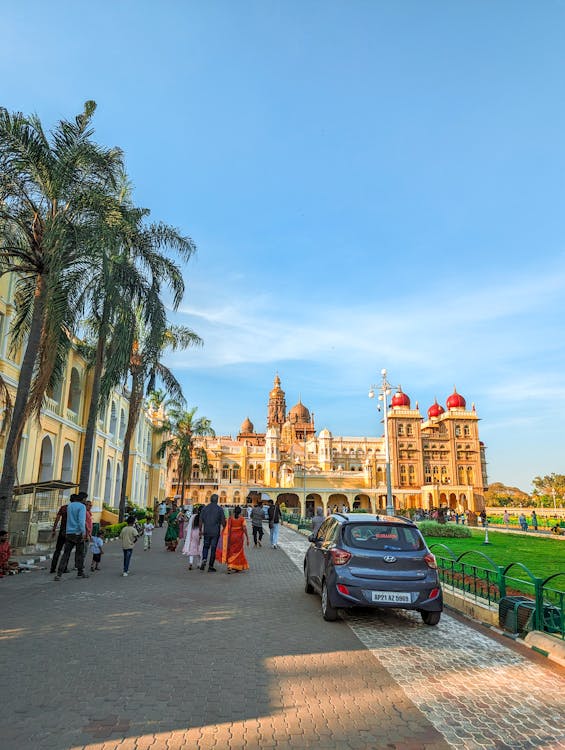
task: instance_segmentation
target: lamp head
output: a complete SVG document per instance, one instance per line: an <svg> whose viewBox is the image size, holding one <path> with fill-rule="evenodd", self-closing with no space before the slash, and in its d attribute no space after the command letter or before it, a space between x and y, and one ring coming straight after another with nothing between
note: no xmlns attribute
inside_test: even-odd
<svg viewBox="0 0 565 750"><path fill-rule="evenodd" d="M371 399L373 399L375 395L374 390L371 388L368 393L368 397Z"/></svg>
<svg viewBox="0 0 565 750"><path fill-rule="evenodd" d="M386 367L381 370L381 375L384 379L386 377L387 373Z"/></svg>

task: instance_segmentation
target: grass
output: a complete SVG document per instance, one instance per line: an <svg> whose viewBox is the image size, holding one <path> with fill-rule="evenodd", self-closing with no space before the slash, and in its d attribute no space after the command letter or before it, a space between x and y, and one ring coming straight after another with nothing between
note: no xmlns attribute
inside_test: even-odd
<svg viewBox="0 0 565 750"><path fill-rule="evenodd" d="M529 536L525 534L508 534L489 530L489 545L483 545L485 534L483 529L472 529L472 536L468 538L444 538L425 536L428 546L443 542L457 556L469 549L486 554L498 565L505 566L513 562L521 562L536 576L544 579L555 573L565 573L565 540ZM478 555L468 555L464 560L469 563L475 563L481 567L491 567ZM553 580L550 585L560 589L565 589L565 575ZM508 572L510 576L527 578L526 574L521 576L517 567ZM433 550L436 555L443 554L441 548Z"/></svg>

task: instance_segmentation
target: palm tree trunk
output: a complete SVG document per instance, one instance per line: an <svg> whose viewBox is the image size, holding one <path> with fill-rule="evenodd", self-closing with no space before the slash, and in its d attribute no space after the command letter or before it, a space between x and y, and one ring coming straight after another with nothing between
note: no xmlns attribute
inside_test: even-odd
<svg viewBox="0 0 565 750"><path fill-rule="evenodd" d="M25 424L26 409L41 337L46 298L46 285L44 277L39 275L36 282L30 332L20 370L16 395L10 426L6 442L3 466L0 481L0 528L7 529L11 507L21 438Z"/></svg>
<svg viewBox="0 0 565 750"><path fill-rule="evenodd" d="M91 469L96 428L96 422L99 409L99 400L102 374L104 365L107 330L107 315L106 304L104 304L97 345L92 387L87 424L85 433L82 459L79 482L79 490L82 492L88 492Z"/></svg>
<svg viewBox="0 0 565 750"><path fill-rule="evenodd" d="M124 439L124 443L122 456L123 470L119 509L119 521L123 522L125 514L125 502L127 486L130 454L131 440L139 419L144 390L144 383L141 368L135 368L132 375L132 386L129 403L128 420Z"/></svg>

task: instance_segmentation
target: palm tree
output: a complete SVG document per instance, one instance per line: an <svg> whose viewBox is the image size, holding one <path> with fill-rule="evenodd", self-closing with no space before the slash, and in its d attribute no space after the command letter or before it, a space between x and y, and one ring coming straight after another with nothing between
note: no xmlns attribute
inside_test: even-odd
<svg viewBox="0 0 565 750"><path fill-rule="evenodd" d="M183 504L185 487L186 483L190 483L194 453L207 464L207 455L205 449L201 446L197 448L195 444L197 438L204 437L214 437L215 433L208 418L204 417L196 418L197 407L185 410L174 404L169 408L167 418L161 430L170 434L172 436L161 444L160 454L168 456L168 466L175 457L177 464L178 480L181 486L181 504Z"/></svg>
<svg viewBox="0 0 565 750"><path fill-rule="evenodd" d="M108 190L114 190L123 167L120 149L104 149L93 142L90 124L96 107L90 100L74 121L62 120L48 138L38 117L0 110L0 274L16 273L15 316L11 328L13 350L24 349L11 421L6 443L0 486L0 527L7 527L13 491L18 451L24 426L31 413L39 414L47 388L62 370L62 359L71 342L76 320L76 306L83 275L89 266L89 255L98 230Z"/></svg>
<svg viewBox="0 0 565 750"><path fill-rule="evenodd" d="M181 386L169 368L161 360L166 351L184 349L189 347L202 345L202 341L198 335L188 327L175 325L165 325L160 328L156 322L152 327L144 326L140 320L131 353L129 373L131 377L131 385L127 425L124 438L124 444L122 457L123 469L119 509L120 521L125 514L126 498L131 442L132 437L138 422L145 395L153 395L153 401L157 400L155 386L158 380L163 386L165 393L169 395L179 404L184 402Z"/></svg>
<svg viewBox="0 0 565 750"><path fill-rule="evenodd" d="M176 229L160 224L144 225L143 220L149 212L126 205L122 198L112 222L114 231L113 241L100 241L98 259L95 263L85 293L85 299L91 310L90 322L97 339L92 390L79 481L80 489L86 491L89 483L97 416L102 404L106 403L112 389L125 380L136 335L139 317L147 326L160 328L166 320L166 311L162 296L162 286L167 284L172 293L172 307L176 310L184 292L184 283L180 268L163 253L171 251L187 261L196 249L190 238L181 236Z"/></svg>

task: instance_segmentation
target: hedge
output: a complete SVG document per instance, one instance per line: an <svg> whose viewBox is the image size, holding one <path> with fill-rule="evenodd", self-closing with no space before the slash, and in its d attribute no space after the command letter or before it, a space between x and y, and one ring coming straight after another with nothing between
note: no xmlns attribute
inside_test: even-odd
<svg viewBox="0 0 565 750"><path fill-rule="evenodd" d="M456 538L470 537L472 536L471 529L463 525L458 525L440 524L434 521L422 521L417 524L421 532L425 536L449 538Z"/></svg>
<svg viewBox="0 0 565 750"><path fill-rule="evenodd" d="M119 536L121 531L128 523L123 522L116 524L112 524L102 527L103 533L104 531L104 536L106 540L115 538Z"/></svg>

